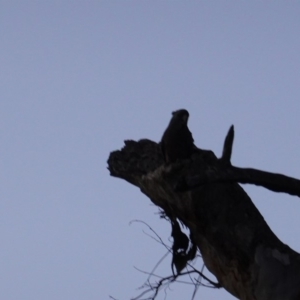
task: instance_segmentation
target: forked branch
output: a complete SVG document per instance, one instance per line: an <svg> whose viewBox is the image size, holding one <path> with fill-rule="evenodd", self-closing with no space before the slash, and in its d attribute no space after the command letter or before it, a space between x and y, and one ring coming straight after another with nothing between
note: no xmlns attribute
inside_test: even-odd
<svg viewBox="0 0 300 300"><path fill-rule="evenodd" d="M252 184L264 187L272 191L286 193L300 197L300 180L280 174L276 174L251 168L240 168L232 166L230 162L231 157L234 134L233 126L231 126L225 139L223 150L223 154L220 159L220 163L210 169L193 176L188 176L179 180L175 187L176 191L186 191L200 186L204 184L215 183L237 182L244 184Z"/></svg>

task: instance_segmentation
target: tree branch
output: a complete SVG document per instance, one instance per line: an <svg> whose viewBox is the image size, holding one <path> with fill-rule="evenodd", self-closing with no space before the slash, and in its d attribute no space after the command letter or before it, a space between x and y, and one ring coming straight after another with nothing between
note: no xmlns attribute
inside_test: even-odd
<svg viewBox="0 0 300 300"><path fill-rule="evenodd" d="M231 157L233 144L234 138L234 126L232 125L229 130L226 137L224 142L223 151L221 159L224 163L230 164Z"/></svg>
<svg viewBox="0 0 300 300"><path fill-rule="evenodd" d="M276 174L250 168L240 168L232 166L230 161L231 157L234 135L234 129L232 124L224 141L223 153L220 159L220 163L215 165L211 168L203 171L194 176L182 178L176 183L174 187L176 191L186 191L200 186L204 184L237 182L244 184L252 184L264 187L272 191L286 193L300 197L300 180L280 174Z"/></svg>
<svg viewBox="0 0 300 300"><path fill-rule="evenodd" d="M298 195L298 181L282 175L269 173L251 169L240 169L229 165L232 148L233 134L223 152L223 159L217 159L211 151L205 151L200 149L189 159L168 165L164 165L159 145L149 140L133 141L125 141L125 147L120 151L112 152L108 160L109 169L112 176L122 178L135 185L155 204L173 216L179 219L189 228L194 240L200 251L207 269L214 274L220 284L230 293L240 299L247 300L289 300L300 299L300 255L281 242L271 230L264 219L245 192L235 181L259 184L276 191L282 191ZM180 178L184 178L188 187L194 187L187 192L175 192L174 187L180 183Z"/></svg>
<svg viewBox="0 0 300 300"><path fill-rule="evenodd" d="M245 184L252 184L264 187L272 191L277 192L281 192L300 197L300 180L280 174L276 174L268 172L258 170L250 168L240 168L232 166L225 166L220 165L219 167L198 174L192 177L181 178L175 186L174 188L178 191L186 191L200 186L204 184L234 182Z"/></svg>

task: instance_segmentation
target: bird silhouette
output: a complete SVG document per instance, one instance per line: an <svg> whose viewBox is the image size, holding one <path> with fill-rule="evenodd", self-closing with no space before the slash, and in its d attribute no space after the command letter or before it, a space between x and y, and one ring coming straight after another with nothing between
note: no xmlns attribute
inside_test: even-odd
<svg viewBox="0 0 300 300"><path fill-rule="evenodd" d="M164 159L166 163L172 163L177 161L177 160L189 158L192 154L195 149L194 140L190 131L187 125L188 120L189 116L189 112L183 108L172 113L172 117L167 128L164 133L161 140L161 148Z"/></svg>

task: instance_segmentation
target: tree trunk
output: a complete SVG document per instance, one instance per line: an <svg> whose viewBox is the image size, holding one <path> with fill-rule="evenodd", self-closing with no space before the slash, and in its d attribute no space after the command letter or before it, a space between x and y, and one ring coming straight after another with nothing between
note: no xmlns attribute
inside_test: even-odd
<svg viewBox="0 0 300 300"><path fill-rule="evenodd" d="M147 140L136 141L125 141L125 147L120 151L112 152L108 160L109 169L112 176L122 178L140 188L142 192L148 196L152 202L173 216L179 218L190 230L203 258L205 264L209 271L215 275L221 285L230 293L239 299L248 300L289 300L300 299L300 255L279 240L269 227L260 213L244 190L235 182L212 182L199 185L193 189L183 192L176 191L177 184L186 178L194 178L202 174L208 174L216 172L220 166L220 162L211 151L199 150L189 159L168 165L164 164L158 143Z"/></svg>

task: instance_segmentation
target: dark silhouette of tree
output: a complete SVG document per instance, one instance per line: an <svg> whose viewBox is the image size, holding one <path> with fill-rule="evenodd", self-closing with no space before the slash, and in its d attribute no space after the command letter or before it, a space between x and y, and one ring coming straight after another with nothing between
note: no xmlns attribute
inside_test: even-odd
<svg viewBox="0 0 300 300"><path fill-rule="evenodd" d="M197 149L189 159L180 160L170 164L165 164L160 149L160 145L152 141L144 139L139 141L126 141L123 150L112 152L108 160L108 168L111 175L123 179L136 186L171 218L171 222L177 219L189 228L194 243L200 252L206 267L217 279L220 286L239 299L248 300L293 300L300 299L300 255L288 246L282 243L272 231L245 191L237 183L248 183L262 186L276 192L283 192L300 196L300 181L280 174L274 174L253 169L243 169L232 166L230 162L234 133L233 127L231 127L225 140L222 158L218 159L211 151Z"/></svg>

